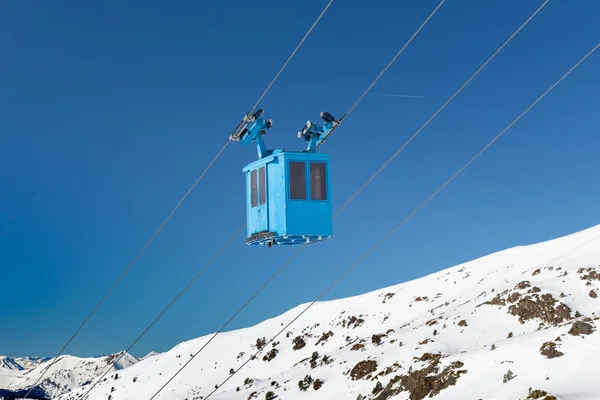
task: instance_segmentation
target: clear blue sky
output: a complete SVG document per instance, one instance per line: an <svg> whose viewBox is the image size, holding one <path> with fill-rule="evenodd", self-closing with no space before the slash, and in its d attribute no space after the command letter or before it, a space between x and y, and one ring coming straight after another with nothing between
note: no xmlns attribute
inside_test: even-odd
<svg viewBox="0 0 600 400"><path fill-rule="evenodd" d="M2 285L0 354L54 356L220 148L226 136L261 93L324 6L327 0L176 2L116 1L3 2L0 16L0 281ZM544 240L600 224L598 172L600 168L600 52L590 58L475 163L326 297L330 299L353 295L406 281L505 248ZM526 28L334 222L334 239L309 248L237 319L232 328L252 325L314 298L595 45L600 37L600 3L593 0L575 2L553 0ZM372 91L425 96L421 99L368 96L321 150L331 153L334 209L338 209L496 49L541 4L543 0L449 0ZM83 357L112 352L126 347L245 221L243 166L256 157L255 149L232 144L66 352ZM300 148L295 132L324 109L338 116L345 112L437 4L438 0L350 2L336 1L261 105L275 122L265 140L270 147ZM268 249L248 248L240 236L132 352L137 355L167 350L179 342L215 331L296 249Z"/></svg>

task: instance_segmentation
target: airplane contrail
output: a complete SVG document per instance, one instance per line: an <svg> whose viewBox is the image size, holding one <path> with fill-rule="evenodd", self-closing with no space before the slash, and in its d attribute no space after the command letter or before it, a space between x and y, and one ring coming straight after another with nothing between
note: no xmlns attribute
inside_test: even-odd
<svg viewBox="0 0 600 400"><path fill-rule="evenodd" d="M377 93L370 93L373 95L383 96L396 97L415 98L426 98L423 96L415 96L411 95L395 94Z"/></svg>

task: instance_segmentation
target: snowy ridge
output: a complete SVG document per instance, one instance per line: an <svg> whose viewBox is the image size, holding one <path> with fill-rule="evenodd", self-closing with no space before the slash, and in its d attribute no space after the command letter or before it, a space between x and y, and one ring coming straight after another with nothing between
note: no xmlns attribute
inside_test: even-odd
<svg viewBox="0 0 600 400"><path fill-rule="evenodd" d="M596 332L600 310L600 225L575 234L534 245L511 248L409 282L349 298L317 303L272 344L268 340L302 310L306 304L252 327L220 334L156 399L202 400L259 348L263 352L211 396L212 400L257 399L375 399L508 399L585 400L600 399L600 380L596 379L594 360L600 357L600 334ZM179 344L169 351L140 362L99 384L90 394L89 400L148 400L212 335L208 335ZM62 396L59 400L75 400L84 388Z"/></svg>
<svg viewBox="0 0 600 400"><path fill-rule="evenodd" d="M55 398L62 394L70 392L76 388L87 384L104 372L107 366L112 363L112 370L122 370L138 362L137 358L127 354L117 364L113 362L123 353L118 353L106 357L88 358L80 358L69 356L61 356L45 375L37 387L47 394L51 398ZM53 359L47 359L30 369L17 371L11 370L0 370L0 389L6 389L14 392L24 389L28 390L52 363Z"/></svg>
<svg viewBox="0 0 600 400"><path fill-rule="evenodd" d="M48 360L48 358L40 357L12 357L0 356L0 369L4 368L3 369L15 371L20 371L33 368L38 365Z"/></svg>
<svg viewBox="0 0 600 400"><path fill-rule="evenodd" d="M140 360L144 360L155 356L160 354L160 353L153 351L152 351L145 356L141 358L140 359Z"/></svg>
<svg viewBox="0 0 600 400"><path fill-rule="evenodd" d="M594 360L600 357L600 336L597 325L600 316L600 226L547 242L504 250L412 281L353 297L318 303L272 343L268 340L309 304L304 304L255 326L220 334L156 399L201 400L260 348L261 353L210 397L214 400L261 399L351 399L377 400L396 399L506 399L585 400L600 399L600 380L596 379ZM127 354L91 393L88 400L148 400L212 335L183 342L166 353L150 353L140 360ZM61 356L38 386L53 399L76 400L121 353L106 357L86 358ZM0 388L15 391L30 388L52 361L44 359L0 357Z"/></svg>

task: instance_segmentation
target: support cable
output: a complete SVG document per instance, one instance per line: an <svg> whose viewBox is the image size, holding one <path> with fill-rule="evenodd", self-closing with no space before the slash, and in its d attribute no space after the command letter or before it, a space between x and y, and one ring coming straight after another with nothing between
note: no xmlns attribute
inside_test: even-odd
<svg viewBox="0 0 600 400"><path fill-rule="evenodd" d="M146 249L193 190L224 151L232 139L230 134L222 147L206 168L184 195L179 202L134 258L125 269L95 307L63 347L54 359L39 377L34 384L25 395L25 399L38 384L52 366L57 362L59 358L70 344L80 332L114 289L137 261ZM323 10L283 65L254 105L249 113L252 113L270 90L276 81L300 48L331 5L334 0L330 0ZM243 124L242 120L233 132L234 132Z"/></svg>
<svg viewBox="0 0 600 400"><path fill-rule="evenodd" d="M459 88L408 140L388 159L376 173L372 175L358 191L337 211L336 215L342 212L378 175L387 167L389 163L397 157L430 123L477 75L498 55L500 51L504 49L514 38L547 4L551 0L545 0L543 4L505 41Z"/></svg>
<svg viewBox="0 0 600 400"><path fill-rule="evenodd" d="M193 278L176 296L162 311L152 322L130 345L114 362L109 363L109 364L105 371L84 394L79 398L84 399L104 377L112 370L113 365L118 364L121 359L125 356L160 319L206 270L234 240L242 231L245 227L245 225L239 229L219 251L215 254Z"/></svg>
<svg viewBox="0 0 600 400"><path fill-rule="evenodd" d="M121 274L84 321L59 352L52 362L44 371L26 394L25 399L38 384L48 371L58 360L68 346L75 338L118 284L123 278L162 229L212 166L225 150L231 140L231 134L222 147L206 168L184 195L179 202L134 258ZM270 90L275 82L298 51L317 24L331 5L334 0L330 0L320 14L291 54L254 105L249 113L252 113ZM241 121L233 132L234 132L244 123ZM240 231L246 226L243 225ZM157 321L153 321L152 325Z"/></svg>
<svg viewBox="0 0 600 400"><path fill-rule="evenodd" d="M375 79L359 97L346 113L341 117L336 128L340 126L344 122L346 117L356 108L363 99L370 91L383 75L403 52L406 48L420 32L434 15L436 14L440 7L444 4L446 0L442 0L438 5L421 25L390 61ZM316 147L317 150L329 137L332 134L330 134L319 143Z"/></svg>
<svg viewBox="0 0 600 400"><path fill-rule="evenodd" d="M359 265L380 246L386 241L428 203L451 182L492 145L526 114L540 101L597 49L600 47L600 42L591 50L557 81L539 97L524 111L497 135L484 147L430 196L389 232L383 239L378 242L364 255L338 278L303 310L286 325L262 347L236 370L231 374L211 392L203 399L207 400L220 388L238 372L253 359L257 357L260 353L282 333L286 330L318 301Z"/></svg>
<svg viewBox="0 0 600 400"><path fill-rule="evenodd" d="M141 249L130 263L126 267L121 274L105 294L87 317L59 352L53 360L45 369L25 395L24 398L27 399L27 397L31 392L39 383L52 366L57 362L66 349L92 317L107 298L128 272L167 223L196 186L223 152L229 143L229 138L227 140L217 154L176 205L159 227Z"/></svg>
<svg viewBox="0 0 600 400"><path fill-rule="evenodd" d="M333 215L334 220L368 185L414 138L418 134L451 102L464 88L469 83L478 75L481 71L531 20L550 0L546 0L500 47L499 49L495 51L475 73L453 94L449 100L445 102L423 126L383 165L349 200ZM281 272L309 245L304 244L284 264L280 269L276 271L262 287L216 332L213 335L208 342L203 345L169 380L150 400L154 399L159 392L170 382L219 334L259 295ZM360 96L363 97L368 93L369 88ZM369 86L372 88L373 84ZM377 79L382 75L380 74ZM401 50L405 48L405 45Z"/></svg>
<svg viewBox="0 0 600 400"><path fill-rule="evenodd" d="M271 82L257 101L252 108L248 114L253 113L256 108L266 95L280 75L287 66L290 61L294 56L307 38L321 19L333 2L335 0L330 0L321 13L310 28L289 57L281 68Z"/></svg>
<svg viewBox="0 0 600 400"><path fill-rule="evenodd" d="M203 345L160 389L150 398L150 400L154 399L189 363L219 334L261 293L305 248L307 244L301 246L295 254L289 259L285 263L270 279L243 305L217 332L215 332L208 342ZM383 70L353 105L345 115L346 116L355 108L381 77L384 73L412 41L416 36L445 2L447 0L441 0L438 5L416 31L396 54L393 59L389 62Z"/></svg>

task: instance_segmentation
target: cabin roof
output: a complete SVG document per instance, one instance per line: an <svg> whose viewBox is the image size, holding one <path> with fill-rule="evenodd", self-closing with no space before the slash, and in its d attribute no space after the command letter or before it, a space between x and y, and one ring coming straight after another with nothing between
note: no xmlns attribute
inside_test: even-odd
<svg viewBox="0 0 600 400"><path fill-rule="evenodd" d="M313 160L324 161L329 161L329 155L325 153L314 153L302 151L288 151L280 150L280 151L258 160L252 162L245 166L242 170L244 172L255 169L260 166L265 165L273 161L277 158L292 158L296 160L304 160L309 161Z"/></svg>

